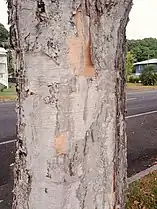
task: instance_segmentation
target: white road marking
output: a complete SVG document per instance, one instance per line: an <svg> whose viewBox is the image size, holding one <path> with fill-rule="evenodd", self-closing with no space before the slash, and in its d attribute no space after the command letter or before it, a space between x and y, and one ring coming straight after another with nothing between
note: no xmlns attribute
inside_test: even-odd
<svg viewBox="0 0 157 209"><path fill-rule="evenodd" d="M8 140L10 141L0 142L0 145L3 145L15 142L18 140Z"/></svg>
<svg viewBox="0 0 157 209"><path fill-rule="evenodd" d="M151 90L153 91L146 90L148 91L139 91L127 92L127 95L139 94L152 93L157 93L157 90Z"/></svg>
<svg viewBox="0 0 157 209"><path fill-rule="evenodd" d="M127 101L136 100L138 98L128 98Z"/></svg>
<svg viewBox="0 0 157 209"><path fill-rule="evenodd" d="M126 116L126 119L129 119L138 117L146 115L148 115L152 114L157 113L157 110L153 111L151 111L143 113L136 114L134 115ZM10 141L0 142L0 145L3 145L16 142L18 140L8 140ZM133 98L131 99L135 99L137 98Z"/></svg>
<svg viewBox="0 0 157 209"><path fill-rule="evenodd" d="M136 114L134 115L126 116L126 119L128 119L142 116L152 114L157 113L157 110L153 111L151 111L143 113Z"/></svg>

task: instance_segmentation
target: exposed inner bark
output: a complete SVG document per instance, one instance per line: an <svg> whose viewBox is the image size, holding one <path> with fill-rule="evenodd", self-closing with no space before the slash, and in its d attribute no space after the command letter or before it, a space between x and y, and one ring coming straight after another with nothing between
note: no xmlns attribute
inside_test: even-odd
<svg viewBox="0 0 157 209"><path fill-rule="evenodd" d="M17 63L17 76L18 106L17 110L18 116L18 139L16 156L14 197L13 208L20 209L50 209L54 208L61 209L81 209L85 208L96 209L113 209L124 208L124 194L126 182L126 140L124 114L125 104L125 74L124 70L125 54L125 30L132 1L121 0L76 0L58 1L41 0L33 1L13 0L9 3L11 28L12 46L16 51Z"/></svg>

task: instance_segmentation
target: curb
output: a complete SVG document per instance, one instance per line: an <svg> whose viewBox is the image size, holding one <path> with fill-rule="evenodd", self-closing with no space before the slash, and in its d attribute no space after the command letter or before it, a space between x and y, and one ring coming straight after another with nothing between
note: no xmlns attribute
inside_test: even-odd
<svg viewBox="0 0 157 209"><path fill-rule="evenodd" d="M129 178L128 179L128 184L130 184L134 182L139 180L149 174L157 170L157 165L153 165L155 166L152 166L149 168L134 175Z"/></svg>
<svg viewBox="0 0 157 209"><path fill-rule="evenodd" d="M7 99L1 100L0 98L0 103L11 102L16 102L18 100L14 99Z"/></svg>
<svg viewBox="0 0 157 209"><path fill-rule="evenodd" d="M16 94L14 95L0 95L0 101L5 101L12 100L16 100L17 99L17 95Z"/></svg>

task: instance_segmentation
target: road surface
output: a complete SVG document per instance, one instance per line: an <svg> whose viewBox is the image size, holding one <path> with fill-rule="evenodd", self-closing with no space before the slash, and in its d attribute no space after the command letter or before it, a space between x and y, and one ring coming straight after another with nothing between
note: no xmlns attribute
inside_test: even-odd
<svg viewBox="0 0 157 209"><path fill-rule="evenodd" d="M11 141L15 139L16 133L16 114L14 110L15 108L15 103L11 102L7 103L8 102L4 103L0 103L0 169L0 209L11 209L11 207L12 193L11 193L13 185L12 176L10 165L14 162L15 146L15 142Z"/></svg>
<svg viewBox="0 0 157 209"><path fill-rule="evenodd" d="M126 115L127 123L128 147L128 177L150 166L156 161L157 157L157 91L146 91L144 92L131 92L127 94L127 117ZM3 199L4 201L0 203L0 209L11 209L11 205L10 201L11 199L10 192L12 187L11 178L11 173L9 165L14 162L15 143L10 141L15 139L15 135L16 131L15 127L16 121L16 115L14 109L16 104L12 103L0 103L0 158L0 167L3 168L0 172L0 185L4 185L0 187L0 200Z"/></svg>
<svg viewBox="0 0 157 209"><path fill-rule="evenodd" d="M132 92L127 94L127 125L128 147L128 176L130 176L147 168L153 164L157 161L157 91L146 91L144 92Z"/></svg>

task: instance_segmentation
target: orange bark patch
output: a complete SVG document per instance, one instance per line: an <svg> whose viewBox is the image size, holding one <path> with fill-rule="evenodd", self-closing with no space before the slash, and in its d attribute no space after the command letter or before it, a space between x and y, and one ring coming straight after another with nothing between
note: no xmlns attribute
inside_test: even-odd
<svg viewBox="0 0 157 209"><path fill-rule="evenodd" d="M86 21L85 19L83 19L81 11L76 13L75 17L77 32L77 36L73 37L68 39L67 43L69 48L68 58L68 62L71 64L74 71L75 75L89 77L94 77L96 73L92 62L91 60L91 56L90 49L91 41L89 36L89 32L86 34L89 29L89 24L86 17Z"/></svg>
<svg viewBox="0 0 157 209"><path fill-rule="evenodd" d="M67 146L66 148L67 142L67 135L68 134L64 133L59 135L56 137L55 143L55 147L57 155L66 154L66 150Z"/></svg>
<svg viewBox="0 0 157 209"><path fill-rule="evenodd" d="M90 45L91 43L90 37L89 35L89 39L86 45L85 51L85 55L84 60L85 58L84 68L83 72L80 72L80 75L83 75L87 77L94 77L96 73L92 62L91 57Z"/></svg>

